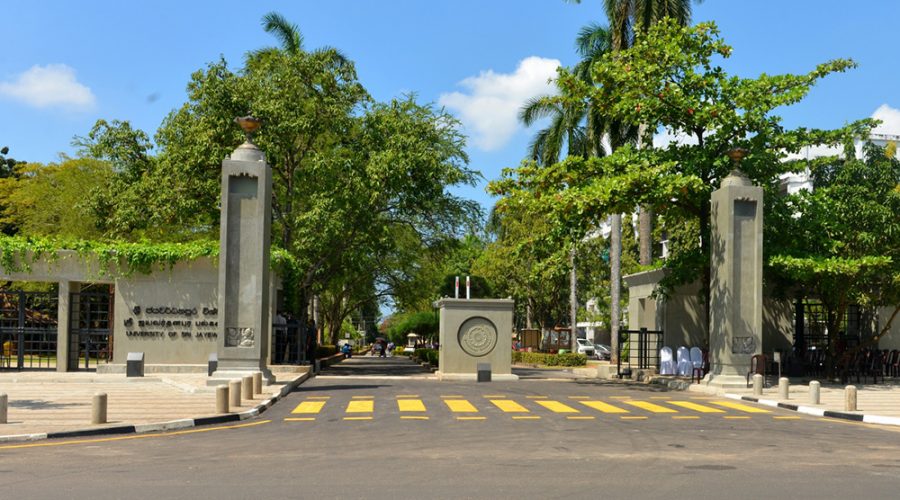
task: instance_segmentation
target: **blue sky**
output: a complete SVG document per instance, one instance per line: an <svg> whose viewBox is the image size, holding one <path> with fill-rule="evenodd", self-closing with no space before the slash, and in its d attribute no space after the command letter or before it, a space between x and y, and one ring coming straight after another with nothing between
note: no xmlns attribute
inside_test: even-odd
<svg viewBox="0 0 900 500"><path fill-rule="evenodd" d="M304 0L291 2L183 1L136 2L11 0L4 4L4 49L0 56L0 146L9 146L12 158L50 163L61 153L72 153L71 137L86 134L98 118L128 120L152 135L167 113L184 102L189 74L221 56L237 67L248 50L277 44L259 25L262 15L276 9L301 28L307 49L328 45L338 47L356 62L360 80L377 100L415 91L420 100L444 105L465 123L473 169L479 169L487 180L499 177L501 169L519 164L531 133L515 123L515 112L526 98L546 91L546 81L557 64L570 65L578 61L572 44L579 27L592 21L604 22L600 0L584 0L579 6L559 0ZM726 69L746 77L761 73L804 72L831 58L853 57L861 66L853 72L829 77L801 104L782 111L786 126L832 127L876 113L887 121L883 131L900 135L900 68L897 36L900 2L871 0L844 1L830 0L708 0L695 7L694 21L716 20L726 40L736 49ZM488 207L493 203L480 187L460 191Z"/></svg>

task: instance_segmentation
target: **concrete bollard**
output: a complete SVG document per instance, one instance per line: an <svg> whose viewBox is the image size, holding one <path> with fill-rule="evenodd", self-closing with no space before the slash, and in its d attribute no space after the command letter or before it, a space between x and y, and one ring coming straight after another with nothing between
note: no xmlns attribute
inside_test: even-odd
<svg viewBox="0 0 900 500"><path fill-rule="evenodd" d="M4 424L8 423L8 395L4 393L0 393L0 424Z"/></svg>
<svg viewBox="0 0 900 500"><path fill-rule="evenodd" d="M262 372L257 372L253 374L253 391L254 395L262 394Z"/></svg>
<svg viewBox="0 0 900 500"><path fill-rule="evenodd" d="M850 385L845 387L845 398L844 411L857 411L857 389L854 385Z"/></svg>
<svg viewBox="0 0 900 500"><path fill-rule="evenodd" d="M241 404L241 380L233 380L228 383L229 389L230 405L233 407L239 407Z"/></svg>
<svg viewBox="0 0 900 500"><path fill-rule="evenodd" d="M102 424L107 423L107 405L108 399L106 393L95 393L92 399L92 411L91 424Z"/></svg>
<svg viewBox="0 0 900 500"><path fill-rule="evenodd" d="M785 377L781 377L779 380L779 399L785 400L789 399L789 379Z"/></svg>
<svg viewBox="0 0 900 500"><path fill-rule="evenodd" d="M753 384L753 394L756 396L761 396L763 392L764 379L763 375L759 374L754 374L752 378Z"/></svg>
<svg viewBox="0 0 900 500"><path fill-rule="evenodd" d="M809 390L810 404L816 405L820 405L820 382L816 381L811 381L809 384Z"/></svg>
<svg viewBox="0 0 900 500"><path fill-rule="evenodd" d="M250 374L242 378L242 399L247 400L253 400L253 378Z"/></svg>
<svg viewBox="0 0 900 500"><path fill-rule="evenodd" d="M229 390L228 386L224 385L216 386L216 412L221 414L222 413L229 413Z"/></svg>

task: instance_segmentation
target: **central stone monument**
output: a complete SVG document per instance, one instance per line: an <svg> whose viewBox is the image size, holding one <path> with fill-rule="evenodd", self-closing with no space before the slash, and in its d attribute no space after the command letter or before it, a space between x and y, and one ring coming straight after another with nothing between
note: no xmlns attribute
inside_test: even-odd
<svg viewBox="0 0 900 500"><path fill-rule="evenodd" d="M705 383L718 386L745 386L752 356L762 353L762 328L763 188L754 185L740 170L740 162L746 152L737 148L728 153L736 166L711 196L711 233L710 370Z"/></svg>
<svg viewBox="0 0 900 500"><path fill-rule="evenodd" d="M436 374L440 380L478 380L479 365L490 365L491 380L499 381L518 380L518 376L511 374L512 321L514 301L510 299L459 299L443 298L434 303L440 310L439 334L440 344L439 370Z"/></svg>
<svg viewBox="0 0 900 500"><path fill-rule="evenodd" d="M217 345L218 365L208 384L215 385L261 371L269 383L275 381L265 362L268 350L269 312L269 277L272 176L264 154L251 140L251 135L260 125L259 120L248 117L236 119L248 138L222 164L218 303L219 315Z"/></svg>

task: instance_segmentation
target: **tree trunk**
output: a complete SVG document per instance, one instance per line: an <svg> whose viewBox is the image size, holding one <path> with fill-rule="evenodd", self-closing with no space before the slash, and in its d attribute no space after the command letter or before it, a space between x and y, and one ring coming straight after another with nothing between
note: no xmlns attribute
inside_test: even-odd
<svg viewBox="0 0 900 500"><path fill-rule="evenodd" d="M639 231L640 251L639 264L643 266L648 266L652 264L652 234L653 214L652 209L645 205L640 207L639 218Z"/></svg>
<svg viewBox="0 0 900 500"><path fill-rule="evenodd" d="M610 314L611 354L611 362L616 362L619 357L619 351L620 347L618 343L620 326L619 324L620 312L619 299L620 301L621 278L621 214L613 214L611 218L610 251L610 279L611 283L610 298Z"/></svg>
<svg viewBox="0 0 900 500"><path fill-rule="evenodd" d="M578 307L577 296L577 278L575 264L576 250L574 244L569 254L570 274L570 342L571 352L577 353L577 344L576 340L577 324L577 311Z"/></svg>

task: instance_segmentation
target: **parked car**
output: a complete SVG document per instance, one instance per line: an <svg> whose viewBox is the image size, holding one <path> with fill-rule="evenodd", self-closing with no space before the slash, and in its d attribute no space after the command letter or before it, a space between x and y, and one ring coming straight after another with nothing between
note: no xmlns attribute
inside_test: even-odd
<svg viewBox="0 0 900 500"><path fill-rule="evenodd" d="M602 344L594 344L594 348L597 360L611 360L611 350L610 346Z"/></svg>
<svg viewBox="0 0 900 500"><path fill-rule="evenodd" d="M595 350L594 345L585 339L576 339L577 347L577 353L586 355L588 357L593 358L595 355Z"/></svg>

